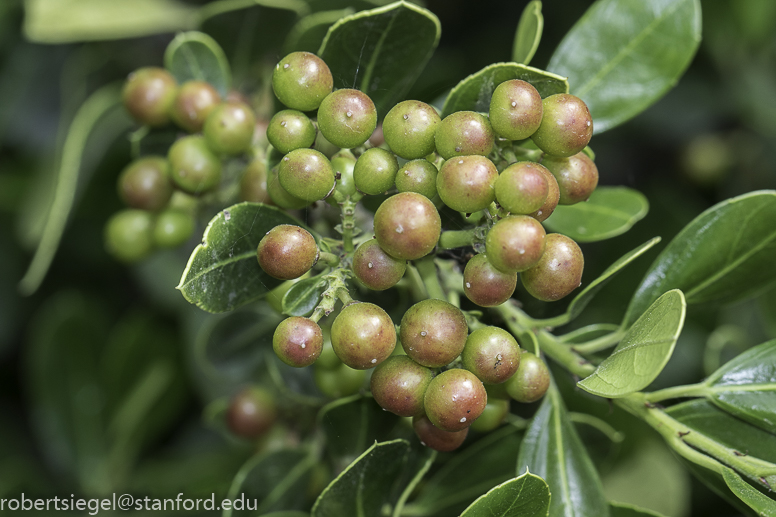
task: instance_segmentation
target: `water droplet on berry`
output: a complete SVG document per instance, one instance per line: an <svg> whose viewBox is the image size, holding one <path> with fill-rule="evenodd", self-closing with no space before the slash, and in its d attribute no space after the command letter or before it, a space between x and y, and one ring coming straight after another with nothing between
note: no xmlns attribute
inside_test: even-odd
<svg viewBox="0 0 776 517"><path fill-rule="evenodd" d="M372 364L375 364L377 361L376 357L375 359L374 357L371 361Z"/></svg>
<svg viewBox="0 0 776 517"><path fill-rule="evenodd" d="M461 423L467 422L465 421L467 420L466 417L462 417L460 420Z"/></svg>
<svg viewBox="0 0 776 517"><path fill-rule="evenodd" d="M466 288L471 288L471 284L470 282L466 282L465 285Z"/></svg>
<svg viewBox="0 0 776 517"><path fill-rule="evenodd" d="M300 345L302 349L305 349L306 347L306 345L307 344L303 343Z"/></svg>
<svg viewBox="0 0 776 517"><path fill-rule="evenodd" d="M284 69L288 69L290 65L287 63L285 64L284 65Z"/></svg>
<svg viewBox="0 0 776 517"><path fill-rule="evenodd" d="M512 101L511 105L512 107L516 107L517 105L518 104L514 101Z"/></svg>
<svg viewBox="0 0 776 517"><path fill-rule="evenodd" d="M427 333L426 331L421 331L420 335L424 337L428 334Z"/></svg>
<svg viewBox="0 0 776 517"><path fill-rule="evenodd" d="M373 268L373 263L371 262L368 263L368 267L369 269Z"/></svg>
<svg viewBox="0 0 776 517"><path fill-rule="evenodd" d="M352 117L353 113L351 111L347 111L346 114L347 117Z"/></svg>

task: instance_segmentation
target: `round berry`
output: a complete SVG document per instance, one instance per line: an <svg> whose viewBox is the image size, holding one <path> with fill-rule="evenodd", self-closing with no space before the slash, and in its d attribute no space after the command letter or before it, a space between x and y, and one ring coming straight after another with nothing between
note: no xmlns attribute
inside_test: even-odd
<svg viewBox="0 0 776 517"><path fill-rule="evenodd" d="M419 101L409 100L398 103L392 108L385 117L383 124L383 132L385 140L392 151L402 158L409 160L422 158L434 152L435 148L435 133L437 126L441 121L440 116L432 106Z"/></svg>
<svg viewBox="0 0 776 517"><path fill-rule="evenodd" d="M435 299L427 299L412 306L405 313L402 319L400 329L400 339L404 350L409 357L423 366L434 368L445 366L457 358L463 350L468 336L468 328L465 317L461 310L446 301Z"/></svg>
<svg viewBox="0 0 776 517"><path fill-rule="evenodd" d="M392 287L401 280L406 270L406 261L393 258L381 249L376 239L372 239L363 243L357 248L353 257L352 267L355 277L369 289L380 291Z"/></svg>
<svg viewBox="0 0 776 517"><path fill-rule="evenodd" d="M262 436L273 426L277 418L277 411L274 399L268 391L257 387L251 387L242 390L230 400L226 416L227 425L232 433L242 438L253 440Z"/></svg>
<svg viewBox="0 0 776 517"><path fill-rule="evenodd" d="M376 129L377 121L377 112L373 101L363 92L353 89L342 89L331 93L321 102L317 117L319 130L329 142L341 148L352 148L357 147L365 143Z"/></svg>
<svg viewBox="0 0 776 517"><path fill-rule="evenodd" d="M580 152L588 145L593 133L593 123L591 115L585 103L579 98L569 94L555 94L543 99L543 115L540 127L531 137L538 148L550 155L568 157Z"/></svg>
<svg viewBox="0 0 776 517"><path fill-rule="evenodd" d="M369 195L377 195L385 192L394 186L396 175L399 168L397 159L395 155L389 151L379 148L371 148L364 152L358 159L353 172L355 184L357 189L362 192Z"/></svg>
<svg viewBox="0 0 776 517"><path fill-rule="evenodd" d="M371 378L371 391L375 400L382 408L402 417L419 416L424 414L423 402L426 389L434 376L432 370L416 363L406 356L399 355L390 357L378 366L374 371Z"/></svg>
<svg viewBox="0 0 776 517"><path fill-rule="evenodd" d="M485 209L495 200L495 194L494 185L499 177L498 171L493 163L484 156L473 155L452 158L444 162L437 177L437 190L440 197L445 204L454 210L466 213L470 213Z"/></svg>
<svg viewBox="0 0 776 517"><path fill-rule="evenodd" d="M296 198L311 202L325 198L333 190L335 183L335 175L330 161L321 153L313 149L296 149L285 155L279 164L278 175L282 187L290 194Z"/></svg>
<svg viewBox="0 0 776 517"><path fill-rule="evenodd" d="M310 52L294 52L284 57L276 66L272 78L272 84L275 95L286 106L292 109L302 111L309 111L317 109L325 97L332 92L333 84L333 78L329 68L323 60Z"/></svg>
<svg viewBox="0 0 776 517"><path fill-rule="evenodd" d="M153 230L153 239L156 246L162 248L174 248L183 245L193 235L195 224L194 217L190 212L174 209L167 209L159 214L156 219Z"/></svg>
<svg viewBox="0 0 776 517"><path fill-rule="evenodd" d="M548 185L548 194L543 205L537 210L529 215L540 222L544 221L553 213L559 202L560 196L560 192L557 180L546 167L542 167L540 170L544 175Z"/></svg>
<svg viewBox="0 0 776 517"><path fill-rule="evenodd" d="M584 265L584 258L581 250L575 241L562 234L548 234L546 238L546 247L543 255L536 265L521 273L521 279L524 286L531 295L540 300L547 301L556 301L566 296L581 285L581 281Z"/></svg>
<svg viewBox="0 0 776 517"><path fill-rule="evenodd" d="M435 134L435 145L438 153L446 160L456 156L481 155L486 156L494 149L495 135L487 117L475 112L467 111L460 111L447 116L437 127Z"/></svg>
<svg viewBox="0 0 776 517"><path fill-rule="evenodd" d="M513 164L503 170L495 184L495 192L499 205L514 214L529 214L536 211L543 206L549 193L549 185L543 171L543 166L533 162L527 161Z"/></svg>
<svg viewBox="0 0 776 517"><path fill-rule="evenodd" d="M312 268L318 260L319 251L315 239L308 231L298 226L283 224L272 228L261 240L257 249L257 255L259 264L266 273L274 278L287 280L300 277Z"/></svg>
<svg viewBox="0 0 776 517"><path fill-rule="evenodd" d="M356 302L345 307L335 319L331 329L331 337L333 349L342 362L354 369L367 369L375 367L391 355L395 347L396 341L395 327L388 314L379 306L369 303Z"/></svg>
<svg viewBox="0 0 776 517"><path fill-rule="evenodd" d="M468 338L461 356L464 368L475 374L483 383L500 384L510 378L516 371L520 363L521 350L515 338L508 332L500 328L491 326L481 328L473 332Z"/></svg>
<svg viewBox="0 0 776 517"><path fill-rule="evenodd" d="M515 400L522 403L528 403L536 401L543 397L550 385L550 376L548 368L542 360L535 355L531 353L523 351L521 355L520 365L515 373L505 384L506 389L508 394Z"/></svg>
<svg viewBox="0 0 776 517"><path fill-rule="evenodd" d="M471 429L478 432L489 432L498 428L504 421L510 409L510 405L508 400L498 399L492 399L489 392L489 398L485 408L479 418L472 424Z"/></svg>
<svg viewBox="0 0 776 517"><path fill-rule="evenodd" d="M336 187L337 191L346 196L353 196L356 192L356 186L354 178L354 172L356 159L350 151L346 150L342 150L331 157L331 165L337 179L337 183Z"/></svg>
<svg viewBox="0 0 776 517"><path fill-rule="evenodd" d="M481 381L472 373L463 369L452 369L441 373L432 379L426 391L424 399L424 409L428 418L436 427L449 432L459 431L468 427L482 414L487 402L487 393Z"/></svg>
<svg viewBox="0 0 776 517"><path fill-rule="evenodd" d="M148 256L153 249L152 229L153 225L153 215L147 211L132 209L126 209L115 214L106 222L105 233L105 245L108 252L120 261L127 262L136 262Z"/></svg>
<svg viewBox="0 0 776 517"><path fill-rule="evenodd" d="M172 180L180 189L193 194L198 194L206 192L216 187L220 183L222 170L221 160L209 149L204 137L196 134L178 139L169 149L168 158Z"/></svg>
<svg viewBox="0 0 776 517"><path fill-rule="evenodd" d="M277 166L270 170L270 176L267 182L267 193L273 203L278 206L285 209L300 209L307 206L311 203L292 195L285 190L281 184L278 175L279 166Z"/></svg>
<svg viewBox="0 0 776 517"><path fill-rule="evenodd" d="M278 358L287 365L294 367L304 367L313 364L321 354L323 346L323 335L320 326L315 322L307 318L294 316L283 320L276 329L273 336L273 349Z"/></svg>
<svg viewBox="0 0 776 517"><path fill-rule="evenodd" d="M282 110L274 115L270 121L267 130L267 137L271 145L280 152L285 154L296 149L311 147L314 143L317 132L311 120L302 112L295 110Z"/></svg>
<svg viewBox="0 0 776 517"><path fill-rule="evenodd" d="M330 369L324 368L319 366L319 361L313 365L313 377L316 387L325 395L332 398L340 398L353 395L359 392L364 385L368 373L364 370L354 369L340 362L338 366Z"/></svg>
<svg viewBox="0 0 776 517"><path fill-rule="evenodd" d="M536 89L529 82L515 79L506 81L497 86L492 95L489 110L489 120L495 132L500 136L509 140L521 140L526 139L536 132L542 121L542 98Z"/></svg>
<svg viewBox="0 0 776 517"><path fill-rule="evenodd" d="M395 185L399 192L414 192L422 195L430 199L434 198L437 194L437 186L436 186L438 171L436 167L425 159L418 159L405 163L396 174Z"/></svg>
<svg viewBox="0 0 776 517"><path fill-rule="evenodd" d="M162 68L149 67L139 69L129 75L123 89L122 96L123 104L132 117L137 121L146 125L154 127L166 125L170 119L168 114L177 94L177 83L171 74Z"/></svg>
<svg viewBox="0 0 776 517"><path fill-rule="evenodd" d="M240 183L240 201L246 201L264 203L273 203L268 193L268 180L265 160L260 158L255 158L246 166L243 172Z"/></svg>
<svg viewBox="0 0 776 517"><path fill-rule="evenodd" d="M152 211L159 211L167 205L173 193L173 187L169 173L169 166L166 158L159 156L148 156L136 160L129 164L121 173L118 183L120 197L129 207Z"/></svg>
<svg viewBox="0 0 776 517"><path fill-rule="evenodd" d="M514 272L509 273L500 271L491 265L485 254L479 254L469 260L464 270L463 279L464 293L470 301L482 307L494 307L502 304L512 296L516 287L518 273Z"/></svg>
<svg viewBox="0 0 776 517"><path fill-rule="evenodd" d="M502 271L507 272L523 271L537 264L545 249L545 230L539 222L528 216L511 216L501 220L490 229L486 238L486 252L488 260L493 266Z"/></svg>
<svg viewBox="0 0 776 517"><path fill-rule="evenodd" d="M412 260L420 258L430 253L436 245L441 232L441 219L436 208L426 196L412 192L407 192L394 195L385 200L376 211L374 219L374 229L376 238L382 249L395 258L403 260Z"/></svg>
<svg viewBox="0 0 776 517"><path fill-rule="evenodd" d="M428 418L425 415L412 418L413 428L421 443L423 445L440 452L450 452L460 447L466 439L469 429L466 428L459 431L451 432L445 431L434 426Z"/></svg>
<svg viewBox="0 0 776 517"><path fill-rule="evenodd" d="M208 144L216 153L225 154L237 154L247 151L250 147L253 137L256 123L256 119L253 110L245 103L238 101L227 101L215 107L210 113L204 123L203 133L207 140Z"/></svg>
<svg viewBox="0 0 776 517"><path fill-rule="evenodd" d="M557 181L559 189L559 204L569 205L587 200L598 185L598 171L594 162L585 154L581 152L567 158L544 156L541 163L549 170Z"/></svg>
<svg viewBox="0 0 776 517"><path fill-rule="evenodd" d="M201 131L205 121L210 112L221 102L221 97L214 87L205 81L193 80L184 83L180 88L170 109L170 116L174 123L188 132L193 133Z"/></svg>

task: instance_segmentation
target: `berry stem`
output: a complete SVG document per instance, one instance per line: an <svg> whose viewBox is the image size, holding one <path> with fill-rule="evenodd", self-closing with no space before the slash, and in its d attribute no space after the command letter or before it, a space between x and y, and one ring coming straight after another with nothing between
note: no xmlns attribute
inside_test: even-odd
<svg viewBox="0 0 776 517"><path fill-rule="evenodd" d="M355 195L349 196L339 203L341 207L343 246L345 252L349 254L355 250L353 241L355 225L355 208L362 195L356 193Z"/></svg>
<svg viewBox="0 0 776 517"><path fill-rule="evenodd" d="M327 265L331 267L337 267L340 263L340 258L335 254L323 251L319 252L318 262L322 262Z"/></svg>
<svg viewBox="0 0 776 517"><path fill-rule="evenodd" d="M131 156L135 158L139 157L141 153L140 144L143 139L147 136L150 130L150 126L144 125L136 130L130 133L128 137L130 144Z"/></svg>
<svg viewBox="0 0 776 517"><path fill-rule="evenodd" d="M475 237L475 229L471 229L467 230L453 230L443 231L440 236L438 243L439 248L444 249L451 249L469 246L473 244Z"/></svg>
<svg viewBox="0 0 776 517"><path fill-rule="evenodd" d="M437 267L432 256L430 255L416 261L415 260L415 265L428 294L430 298L434 298L446 301L447 297L443 289L439 280Z"/></svg>
<svg viewBox="0 0 776 517"><path fill-rule="evenodd" d="M353 300L350 296L347 287L347 279L351 274L348 268L338 267L322 277L322 281L327 282L327 287L321 296L321 300L314 310L309 319L317 323L322 317L327 316L333 312L337 302L342 300L343 304L351 303Z"/></svg>
<svg viewBox="0 0 776 517"><path fill-rule="evenodd" d="M647 402L654 403L669 399L680 398L705 397L709 393L708 386L704 383L700 383L696 384L676 386L645 394L645 399Z"/></svg>
<svg viewBox="0 0 776 517"><path fill-rule="evenodd" d="M580 344L573 344L573 349L580 354L589 354L605 350L615 345L620 342L625 334L625 330L619 328L618 330L587 342Z"/></svg>

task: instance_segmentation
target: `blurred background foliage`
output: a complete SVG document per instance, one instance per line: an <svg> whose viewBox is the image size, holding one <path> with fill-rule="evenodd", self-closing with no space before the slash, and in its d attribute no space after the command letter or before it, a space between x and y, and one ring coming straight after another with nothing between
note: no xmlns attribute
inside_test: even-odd
<svg viewBox="0 0 776 517"><path fill-rule="evenodd" d="M18 286L40 237L51 201L64 138L79 106L100 86L119 81L140 66L161 66L163 51L176 30L198 28L213 36L225 50L234 70L235 85L267 119L274 108L266 71L290 49L316 50L329 24L344 14L386 3L380 0L220 0L5 0L0 3L0 333L0 496L65 494L99 495L117 491L166 495L226 494L235 474L257 445L232 440L208 420L207 404L251 382L291 387L308 398L321 397L305 376L269 365L255 339L275 326L266 304L224 316L210 316L187 304L174 288L196 239L179 251L158 253L141 265L126 267L113 261L103 249L103 223L120 207L115 178L131 156L124 115L117 112L87 144L73 212L51 268L37 293L21 297ZM702 0L704 35L700 51L678 86L644 114L592 140L603 185L627 185L645 193L652 207L648 216L624 236L583 246L586 257L585 281L594 278L622 254L658 234L664 241L606 287L573 326L618 321L649 262L688 221L716 202L748 191L776 186L776 3L771 0ZM571 382L564 388L571 411L584 411L603 417L627 439L613 441L581 422L578 427L602 474L607 496L677 517L739 514L688 474L653 433L629 417L575 391ZM443 30L439 48L407 97L431 102L441 97L462 78L491 63L509 60L515 28L525 2L502 1L426 0L423 4L439 17ZM653 387L697 382L724 361L755 344L776 337L776 291L730 307L692 308L672 360ZM548 0L544 3L545 33L532 65L543 68L560 39L592 2ZM547 307L519 294L529 314L546 317L563 310L564 302ZM282 431L269 438L268 450L293 447L294 433Z"/></svg>

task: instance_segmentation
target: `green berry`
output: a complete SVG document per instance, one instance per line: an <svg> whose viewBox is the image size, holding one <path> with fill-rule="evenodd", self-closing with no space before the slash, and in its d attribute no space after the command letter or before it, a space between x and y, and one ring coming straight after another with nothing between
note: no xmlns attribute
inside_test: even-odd
<svg viewBox="0 0 776 517"><path fill-rule="evenodd" d="M546 239L546 247L543 255L537 264L521 273L521 279L524 286L529 293L536 298L543 301L556 301L566 296L581 285L581 281L584 265L584 257L580 248L573 240L561 234L547 234Z"/></svg>
<svg viewBox="0 0 776 517"><path fill-rule="evenodd" d="M420 101L407 100L399 103L392 108L385 117L383 124L383 132L385 141L393 152L405 159L410 160L422 158L434 152L435 148L435 133L437 126L442 120L433 107Z"/></svg>
<svg viewBox="0 0 776 517"><path fill-rule="evenodd" d="M540 127L531 137L538 148L550 155L566 157L571 156L581 151L588 145L593 133L593 124L591 115L585 103L579 98L569 94L556 94L545 98L543 102L543 117Z"/></svg>
<svg viewBox="0 0 776 517"><path fill-rule="evenodd" d="M178 139L169 149L168 158L172 180L177 186L188 193L199 194L206 192L218 186L221 179L222 167L220 159L211 151L203 136L197 135L192 135Z"/></svg>
<svg viewBox="0 0 776 517"><path fill-rule="evenodd" d="M337 180L336 190L342 194L350 197L356 193L356 186L354 178L354 172L356 159L352 153L346 149L335 154L331 158L331 164Z"/></svg>
<svg viewBox="0 0 776 517"><path fill-rule="evenodd" d="M368 288L380 291L392 287L401 280L406 270L406 261L393 258L381 249L376 239L372 239L359 245L354 254L352 266L355 277Z"/></svg>
<svg viewBox="0 0 776 517"><path fill-rule="evenodd" d="M275 166L270 172L270 176L267 182L267 193L273 203L278 206L285 209L301 209L311 204L307 201L296 197L287 192L281 185L278 175L278 171L279 167Z"/></svg>
<svg viewBox="0 0 776 517"><path fill-rule="evenodd" d="M188 132L193 133L201 131L208 114L221 102L221 97L212 85L204 81L192 80L184 83L180 88L170 109L170 116L174 123Z"/></svg>
<svg viewBox="0 0 776 517"><path fill-rule="evenodd" d="M475 112L467 111L460 111L447 116L437 127L435 134L435 145L438 153L446 160L456 156L481 155L486 157L494 149L495 135L487 117Z"/></svg>
<svg viewBox="0 0 776 517"><path fill-rule="evenodd" d="M248 104L238 101L227 101L215 107L207 117L204 124L203 133L209 145L216 153L233 155L243 153L249 149L253 138L256 122L255 114Z"/></svg>
<svg viewBox="0 0 776 517"><path fill-rule="evenodd" d="M332 369L327 369L319 366L319 361L313 365L313 375L314 381L319 390L325 395L332 398L340 398L353 395L359 392L364 385L368 373L364 370L353 369L341 363L336 367Z"/></svg>
<svg viewBox="0 0 776 517"><path fill-rule="evenodd" d="M527 214L540 222L545 220L553 213L559 202L560 196L560 192L557 180L546 167L542 167L540 170L547 180L548 188L548 195L541 207L537 211Z"/></svg>
<svg viewBox="0 0 776 517"><path fill-rule="evenodd" d="M369 303L356 302L345 307L335 319L331 329L331 337L333 349L342 362L354 369L367 369L375 367L391 355L396 345L396 334L394 325L387 313L379 306Z"/></svg>
<svg viewBox="0 0 776 517"><path fill-rule="evenodd" d="M314 54L307 52L294 52L284 57L276 66L272 78L272 84L275 95L286 106L292 109L302 111L309 111L317 109L325 97L333 90L333 77L326 63Z"/></svg>
<svg viewBox="0 0 776 517"><path fill-rule="evenodd" d="M277 409L272 395L264 389L257 387L251 387L242 390L230 400L226 415L227 425L232 433L242 438L254 440L262 436L275 424L277 417Z"/></svg>
<svg viewBox="0 0 776 517"><path fill-rule="evenodd" d="M543 206L549 193L549 185L542 166L533 162L526 161L513 164L503 170L495 184L495 194L499 205L514 214L529 214L535 212Z"/></svg>
<svg viewBox="0 0 776 517"><path fill-rule="evenodd" d="M167 209L159 214L156 219L153 230L153 236L154 244L160 248L174 248L182 245L193 235L195 224L194 217L190 212L173 209Z"/></svg>
<svg viewBox="0 0 776 517"><path fill-rule="evenodd" d="M437 179L438 171L436 167L425 159L416 159L408 162L402 166L396 174L395 185L399 192L414 192L422 195L430 199L434 198L437 194Z"/></svg>
<svg viewBox="0 0 776 517"><path fill-rule="evenodd" d="M517 280L517 272L508 273L500 271L490 264L485 254L478 254L467 262L463 275L464 293L470 301L482 307L492 307L500 305L508 300L515 291Z"/></svg>
<svg viewBox="0 0 776 517"><path fill-rule="evenodd" d="M159 211L167 205L173 193L173 186L170 179L169 166L166 158L159 156L148 156L136 160L129 164L121 173L118 183L120 197L129 207L152 211Z"/></svg>
<svg viewBox="0 0 776 517"><path fill-rule="evenodd" d="M307 148L313 145L317 132L311 120L302 112L295 110L284 110L275 114L270 121L267 130L267 137L271 145L280 152L284 154L296 149Z"/></svg>
<svg viewBox="0 0 776 517"><path fill-rule="evenodd" d="M472 424L471 429L478 432L489 432L495 430L502 424L509 413L510 405L508 400L498 399L492 399L488 391L489 398L484 410L478 419Z"/></svg>
<svg viewBox="0 0 776 517"><path fill-rule="evenodd" d="M287 365L294 367L305 367L314 363L321 354L323 346L323 335L320 326L315 322L307 318L294 316L283 320L276 329L273 336L273 349L278 358Z"/></svg>
<svg viewBox="0 0 776 517"><path fill-rule="evenodd" d="M486 252L488 260L495 268L505 272L520 272L532 267L540 261L545 249L545 230L539 222L528 216L518 215L520 216L511 216L501 220L490 229L486 238Z"/></svg>
<svg viewBox="0 0 776 517"><path fill-rule="evenodd" d="M487 393L481 381L469 371L461 369L452 369L443 372L436 376L428 385L424 399L424 409L428 418L436 427L449 432L459 431L468 427L482 414L487 402Z"/></svg>
<svg viewBox="0 0 776 517"><path fill-rule="evenodd" d="M152 229L153 225L153 215L146 211L133 209L126 209L115 214L107 221L105 229L105 245L108 252L120 261L127 262L136 262L148 256L153 249Z"/></svg>
<svg viewBox="0 0 776 517"><path fill-rule="evenodd" d="M435 368L445 366L457 358L463 350L468 336L468 328L465 317L461 310L446 301L435 299L427 299L412 306L405 313L402 319L400 329L400 339L404 350L411 359L424 366Z"/></svg>
<svg viewBox="0 0 776 517"><path fill-rule="evenodd" d="M588 199L597 186L599 177L596 165L585 153L580 152L568 158L556 157L544 155L541 163L551 172L557 181L559 189L559 204L566 205L574 204Z"/></svg>
<svg viewBox="0 0 776 517"><path fill-rule="evenodd" d="M394 195L385 200L376 211L374 219L374 229L376 238L382 249L395 258L403 260L414 260L422 257L430 253L436 245L441 232L441 219L436 208L427 197L416 193L408 192Z"/></svg>
<svg viewBox="0 0 776 517"><path fill-rule="evenodd" d="M468 338L461 356L464 368L475 374L483 383L498 384L506 381L515 373L520 363L521 350L516 340L511 334L500 328L491 326L481 328L473 332Z"/></svg>
<svg viewBox="0 0 776 517"><path fill-rule="evenodd" d="M466 439L469 429L466 428L459 431L451 432L445 431L434 426L428 418L425 415L412 418L413 428L421 443L423 445L440 452L450 452L460 447Z"/></svg>
<svg viewBox="0 0 776 517"><path fill-rule="evenodd" d="M363 193L370 195L377 195L385 192L394 186L395 178L399 168L397 159L395 155L389 151L379 148L371 148L364 152L358 159L355 165L354 172L354 177L356 188Z"/></svg>
<svg viewBox="0 0 776 517"><path fill-rule="evenodd" d="M376 129L377 121L377 112L373 101L363 92L353 89L342 89L331 93L321 102L317 117L319 129L328 141L341 148L355 148L365 143Z"/></svg>
<svg viewBox="0 0 776 517"><path fill-rule="evenodd" d="M268 180L265 160L260 158L255 158L244 169L240 182L240 201L247 201L271 204L272 202L268 192Z"/></svg>
<svg viewBox="0 0 776 517"><path fill-rule="evenodd" d="M122 91L122 98L124 106L133 118L140 123L154 127L164 126L169 123L170 118L168 114L177 94L177 83L171 74L162 68L149 67L139 69L129 75Z"/></svg>
<svg viewBox="0 0 776 517"><path fill-rule="evenodd" d="M311 202L323 199L331 192L335 185L335 175L330 161L321 153L313 149L297 149L286 154L279 163L278 176L282 187L290 194L296 198Z"/></svg>
<svg viewBox="0 0 776 517"><path fill-rule="evenodd" d="M495 193L494 186L499 176L498 171L493 163L484 156L473 155L455 157L444 162L437 177L437 190L440 197L445 204L454 210L466 213L470 213L485 209L495 200Z"/></svg>
<svg viewBox="0 0 776 517"><path fill-rule="evenodd" d="M382 408L395 414L404 417L424 415L423 403L425 392L434 375L431 370L416 363L406 356L400 355L389 357L374 370L371 379L371 391L375 400Z"/></svg>
<svg viewBox="0 0 776 517"><path fill-rule="evenodd" d="M497 86L492 95L489 110L489 120L495 132L500 136L509 140L521 140L526 139L536 132L542 121L542 98L536 89L530 83L516 79L503 82Z"/></svg>
<svg viewBox="0 0 776 517"><path fill-rule="evenodd" d="M515 373L505 384L508 394L515 400L522 403L529 403L534 402L543 397L550 385L550 376L548 368L542 360L533 354L528 352L523 351L521 356L520 365Z"/></svg>
<svg viewBox="0 0 776 517"><path fill-rule="evenodd" d="M318 260L319 252L315 239L308 231L298 226L283 224L272 228L261 240L257 249L257 256L259 264L266 273L274 278L287 280L300 277L312 268Z"/></svg>

